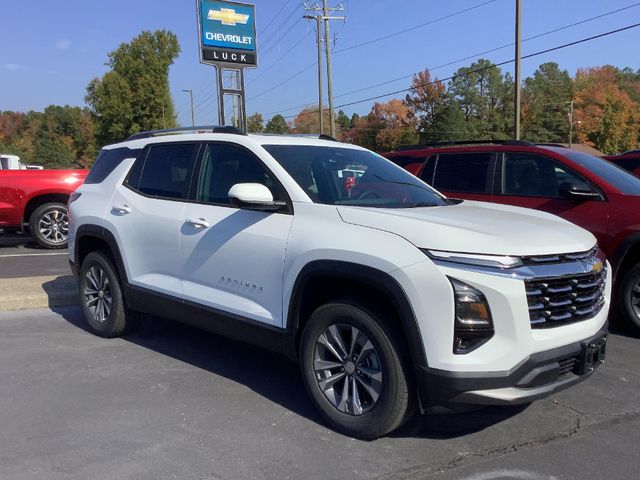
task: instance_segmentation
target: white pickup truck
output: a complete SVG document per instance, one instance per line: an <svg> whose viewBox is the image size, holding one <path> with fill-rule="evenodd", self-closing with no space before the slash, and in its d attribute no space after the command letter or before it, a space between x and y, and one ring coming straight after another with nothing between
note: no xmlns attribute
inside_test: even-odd
<svg viewBox="0 0 640 480"><path fill-rule="evenodd" d="M43 170L43 166L33 165L26 165L21 162L19 156L6 154L0 154L0 170Z"/></svg>

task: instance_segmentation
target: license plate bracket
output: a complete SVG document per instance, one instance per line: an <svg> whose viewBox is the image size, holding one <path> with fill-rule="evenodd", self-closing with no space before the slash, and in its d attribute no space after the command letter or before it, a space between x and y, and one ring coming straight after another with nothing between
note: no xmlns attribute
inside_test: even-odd
<svg viewBox="0 0 640 480"><path fill-rule="evenodd" d="M582 349L580 357L580 363L578 367L578 374L583 375L591 373L600 365L605 362L606 352L607 335L605 335L597 339L586 342L581 345Z"/></svg>

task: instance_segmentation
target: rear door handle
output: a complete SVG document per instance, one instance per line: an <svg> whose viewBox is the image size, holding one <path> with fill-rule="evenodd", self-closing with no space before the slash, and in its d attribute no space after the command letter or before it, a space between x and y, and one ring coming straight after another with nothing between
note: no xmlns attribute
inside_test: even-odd
<svg viewBox="0 0 640 480"><path fill-rule="evenodd" d="M116 213L121 215L125 215L131 213L132 209L127 205L123 205L121 206L113 206L112 211Z"/></svg>
<svg viewBox="0 0 640 480"><path fill-rule="evenodd" d="M187 218L186 223L192 226L197 229L204 229L210 227L210 223L204 219L202 218L198 218L196 219L188 219Z"/></svg>

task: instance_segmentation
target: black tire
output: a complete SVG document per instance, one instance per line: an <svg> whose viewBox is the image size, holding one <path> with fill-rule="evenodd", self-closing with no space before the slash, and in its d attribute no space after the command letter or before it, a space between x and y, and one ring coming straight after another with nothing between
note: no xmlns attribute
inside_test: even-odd
<svg viewBox="0 0 640 480"><path fill-rule="evenodd" d="M412 416L415 410L415 403L411 386L411 375L401 339L398 332L388 324L383 323L381 316L351 301L335 301L320 307L311 315L303 331L300 347L300 361L304 382L309 395L324 418L334 429L349 436L365 440L371 440L384 435L398 428ZM317 357L316 344L321 335L325 334L331 326L348 332L349 327L354 327L364 334L373 345L376 356L379 360L382 383L378 398L368 410L355 414L341 411L323 392L318 382L327 379L324 372L316 373L314 363ZM351 376L346 377L355 379L353 385L358 385L356 374L361 375L360 369L355 373L350 365ZM346 364L337 371L348 372ZM345 391L337 385L336 391Z"/></svg>
<svg viewBox="0 0 640 480"><path fill-rule="evenodd" d="M94 333L99 336L107 338L118 337L129 331L133 324L133 316L128 313L123 298L120 281L109 255L102 251L96 251L88 254L83 261L80 269L79 278L81 305L85 318ZM106 298L110 298L109 310L103 309L98 305L107 305ZM106 279L106 285L101 279Z"/></svg>
<svg viewBox="0 0 640 480"><path fill-rule="evenodd" d="M54 249L66 248L68 244L68 227L67 208L65 204L55 202L44 204L37 208L31 215L29 221L29 230L34 241L43 248ZM49 229L45 228L48 226L52 227Z"/></svg>
<svg viewBox="0 0 640 480"><path fill-rule="evenodd" d="M620 283L617 293L617 299L618 307L624 318L628 324L640 329L640 264L637 264L627 272Z"/></svg>

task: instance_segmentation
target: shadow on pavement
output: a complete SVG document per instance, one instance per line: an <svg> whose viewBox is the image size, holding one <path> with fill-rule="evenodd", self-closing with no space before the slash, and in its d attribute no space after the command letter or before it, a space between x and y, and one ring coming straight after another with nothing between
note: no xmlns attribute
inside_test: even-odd
<svg viewBox="0 0 640 480"><path fill-rule="evenodd" d="M124 337L127 341L221 376L243 385L264 397L299 415L324 426L325 425L306 393L297 365L279 355L182 324L156 317L143 316L134 332ZM462 436L479 431L501 422L523 411L525 407L496 408L488 407L462 413L419 416L389 436L391 437L410 438L448 439ZM80 308L53 308L53 310L74 326L91 333Z"/></svg>

